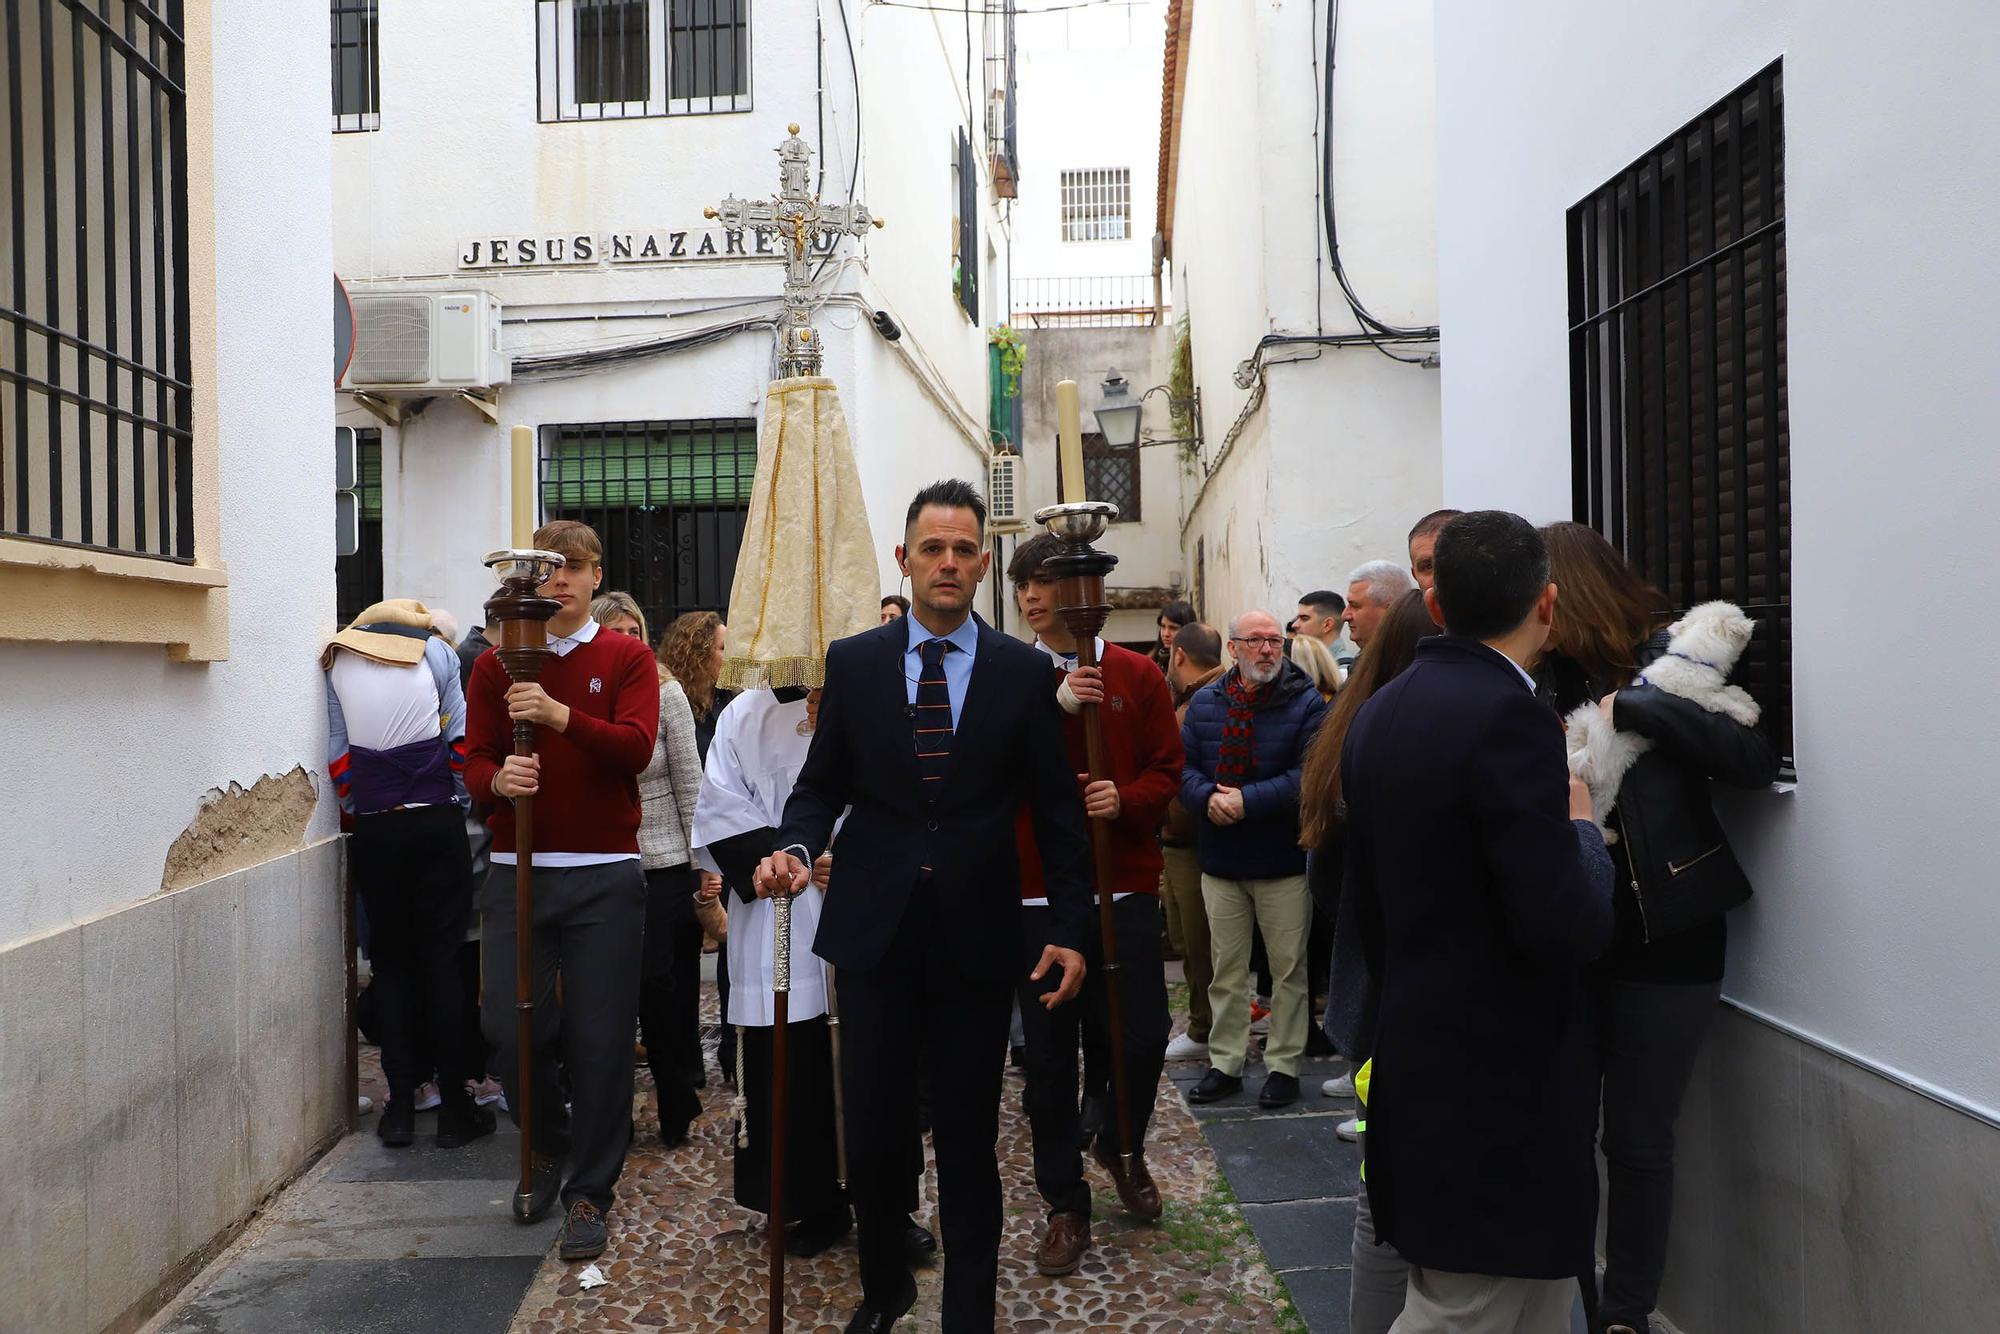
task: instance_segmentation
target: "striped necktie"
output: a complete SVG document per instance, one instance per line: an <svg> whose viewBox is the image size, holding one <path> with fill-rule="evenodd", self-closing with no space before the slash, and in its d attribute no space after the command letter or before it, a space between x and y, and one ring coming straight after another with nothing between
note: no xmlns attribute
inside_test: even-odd
<svg viewBox="0 0 2000 1334"><path fill-rule="evenodd" d="M953 731L949 690L943 667L944 654L953 647L947 640L932 638L920 645L922 668L916 695L914 742L921 775L927 787L927 795L935 799L936 789L928 786L942 781L951 754Z"/></svg>

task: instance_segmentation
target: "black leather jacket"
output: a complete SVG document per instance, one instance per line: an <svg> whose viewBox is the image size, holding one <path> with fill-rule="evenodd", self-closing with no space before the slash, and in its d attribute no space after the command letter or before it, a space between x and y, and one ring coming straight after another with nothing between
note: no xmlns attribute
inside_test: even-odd
<svg viewBox="0 0 2000 1334"><path fill-rule="evenodd" d="M1779 770L1777 755L1762 734L1698 704L1641 682L1618 690L1613 722L1620 731L1646 738L1652 743L1624 775L1614 812L1642 921L1643 939L1650 944L1713 920L1749 898L1752 888L1715 815L1709 791L1710 779L1753 790L1771 784ZM1544 674L1544 696L1565 712L1604 692L1565 661ZM1636 657L1641 670L1666 652L1668 637L1663 630L1652 637Z"/></svg>

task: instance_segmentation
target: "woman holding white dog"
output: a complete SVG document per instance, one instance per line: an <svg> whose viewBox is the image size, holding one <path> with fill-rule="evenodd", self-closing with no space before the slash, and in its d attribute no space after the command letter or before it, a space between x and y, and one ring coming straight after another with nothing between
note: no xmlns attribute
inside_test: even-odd
<svg viewBox="0 0 2000 1334"><path fill-rule="evenodd" d="M1593 972L1599 1008L1603 1148L1608 1170L1606 1270L1591 1326L1593 1334L1645 1334L1664 1274L1672 1199L1674 1121L1718 1001L1726 948L1725 912L1749 898L1751 888L1712 809L1710 779L1745 788L1765 787L1777 776L1778 758L1761 734L1738 719L1755 716L1754 705L1723 683L1750 635L1751 623L1727 603L1704 604L1667 629L1653 631L1660 600L1602 535L1580 524L1563 522L1542 529L1559 598L1547 656L1538 672L1542 696L1571 720L1572 768L1593 785L1614 860L1616 928L1613 947ZM1603 773L1585 772L1594 757Z"/></svg>

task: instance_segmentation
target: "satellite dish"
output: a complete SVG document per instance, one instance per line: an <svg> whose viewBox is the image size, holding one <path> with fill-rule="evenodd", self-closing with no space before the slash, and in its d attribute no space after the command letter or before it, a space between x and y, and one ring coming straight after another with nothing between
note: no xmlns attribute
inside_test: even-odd
<svg viewBox="0 0 2000 1334"><path fill-rule="evenodd" d="M351 361L355 346L356 334L353 307L346 288L336 273L334 277L334 388L339 388Z"/></svg>

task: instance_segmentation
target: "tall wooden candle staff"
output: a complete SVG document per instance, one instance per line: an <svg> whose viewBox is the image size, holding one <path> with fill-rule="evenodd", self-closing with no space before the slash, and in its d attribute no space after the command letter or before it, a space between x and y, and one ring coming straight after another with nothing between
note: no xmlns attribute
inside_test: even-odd
<svg viewBox="0 0 2000 1334"><path fill-rule="evenodd" d="M1078 667L1097 667L1097 637L1112 610L1105 598L1105 578L1118 559L1091 546L1119 512L1114 504L1086 499L1077 385L1065 379L1056 386L1062 503L1040 510L1034 518L1063 544L1063 552L1045 563L1057 579L1058 614L1075 641ZM1106 822L1093 819L1090 824L1098 898L1113 1100L1121 1172L1129 1173L1134 1149L1124 1060L1121 969L1118 959L1112 896L1112 854ZM1099 706L1093 703L1082 707L1089 775L1092 782L1109 778Z"/></svg>
<svg viewBox="0 0 2000 1334"><path fill-rule="evenodd" d="M561 604L536 592L565 560L560 554L522 547L490 552L482 562L500 578L503 586L484 606L487 626L498 626L496 656L512 683L536 683L552 653L547 643L547 621L560 610ZM516 1210L529 1208L533 1193L534 958L533 901L534 797L522 795L514 800L517 917L516 984L520 1161ZM534 754L535 723L519 719L514 724L513 753L521 757Z"/></svg>

